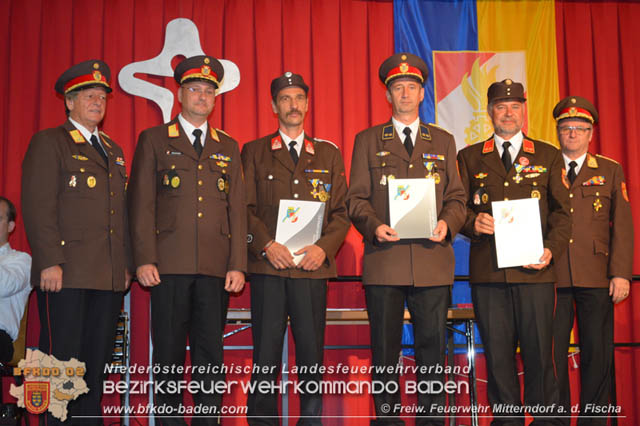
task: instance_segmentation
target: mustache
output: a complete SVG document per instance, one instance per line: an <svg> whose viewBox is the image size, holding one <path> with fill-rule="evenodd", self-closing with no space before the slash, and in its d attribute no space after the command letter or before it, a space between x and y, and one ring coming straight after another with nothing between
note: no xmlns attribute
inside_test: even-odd
<svg viewBox="0 0 640 426"><path fill-rule="evenodd" d="M295 113L300 114L302 114L300 113L302 112L297 109L293 109L288 112L287 112L286 116L288 116Z"/></svg>

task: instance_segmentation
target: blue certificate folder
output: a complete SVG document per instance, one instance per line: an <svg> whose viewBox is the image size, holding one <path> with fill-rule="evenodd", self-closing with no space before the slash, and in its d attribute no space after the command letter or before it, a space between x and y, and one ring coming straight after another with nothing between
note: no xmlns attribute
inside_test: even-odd
<svg viewBox="0 0 640 426"><path fill-rule="evenodd" d="M455 256L455 275L461 275L468 276L469 272L469 254L470 244L468 239L465 236L458 234L455 239L453 245ZM452 305L455 306L459 304L472 304L470 287L468 281L455 281L452 290ZM405 324L403 328L402 345L413 345L413 324ZM466 345L466 339L463 334L453 333L454 345ZM474 326L474 332L476 345L481 344L480 335L476 324ZM403 355L408 356L414 356L414 351L412 347L403 348ZM462 354L466 353L466 347L461 347L454 350L454 354ZM465 324L456 324L455 328L463 332L465 331ZM476 347L476 352L483 352L482 348Z"/></svg>

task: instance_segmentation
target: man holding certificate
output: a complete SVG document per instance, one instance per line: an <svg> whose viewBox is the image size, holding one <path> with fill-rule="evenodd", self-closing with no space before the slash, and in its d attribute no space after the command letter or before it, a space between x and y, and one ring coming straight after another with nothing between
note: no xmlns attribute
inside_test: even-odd
<svg viewBox="0 0 640 426"><path fill-rule="evenodd" d="M325 327L327 278L337 276L335 256L345 237L350 225L345 203L347 188L343 162L339 149L332 143L310 137L303 129L304 119L309 107L308 92L309 88L300 75L288 72L271 81L272 111L278 116L279 128L276 132L244 145L242 152L248 208L248 241L253 345L253 362L269 374L253 374L251 381L274 383L278 376L284 337L289 317L296 346L296 362L299 367L314 367L322 365ZM277 404L278 395L277 388L266 392L257 391L248 397L248 421L250 425L279 424ZM300 394L300 415L305 424L321 424L322 394ZM312 216L319 221L313 226L295 228L304 221L306 208L314 208ZM307 382L321 380L322 374L299 374L298 379ZM288 243L303 240L310 235L309 243L301 246ZM281 235L290 234L298 230L298 235L280 240ZM315 232L320 238L313 238Z"/></svg>
<svg viewBox="0 0 640 426"><path fill-rule="evenodd" d="M454 255L451 242L465 220L465 195L456 167L454 138L450 133L431 124L422 123L419 118L419 107L424 97L424 86L429 70L422 59L409 53L399 53L385 60L379 70L379 77L387 89L386 96L392 108L392 118L388 122L362 131L356 137L353 154L348 199L349 216L364 239L363 279L371 333L372 361L375 366L396 366L399 359L405 304L409 307L414 328L416 362L419 366L432 367L444 365L445 325L454 273ZM377 419L372 424L404 424L400 419L400 393L374 394ZM445 404L444 394L419 394L418 401L425 416L416 420L418 425L443 424L444 420L429 416L432 408ZM396 215L398 225L407 219L421 227L425 224L418 221L420 216L427 217L430 210L437 212L430 226L423 230L420 238L406 238L390 225ZM381 374L374 371L372 380L397 383L398 374ZM419 373L418 380L443 380L440 375ZM402 202L412 202L415 198L419 199L403 211ZM435 190L430 197L429 185Z"/></svg>
<svg viewBox="0 0 640 426"><path fill-rule="evenodd" d="M632 215L622 166L614 160L587 152L593 135L593 126L598 122L598 112L590 101L578 96L569 96L558 103L552 112L557 124L557 132L570 185L570 196L573 225L569 248L560 254L556 263L557 281L557 299L554 326L554 355L560 393L560 402L568 412L571 404L567 357L574 314L577 314L580 352L580 399L581 415L586 417L603 416L597 419L589 418L589 424L607 425L613 355L613 305L626 299L629 294L633 262L633 230ZM567 426L571 419L564 419Z"/></svg>
<svg viewBox="0 0 640 426"><path fill-rule="evenodd" d="M571 229L568 182L564 173L561 153L555 146L526 137L522 132L526 101L523 84L507 79L493 84L488 89L488 110L495 132L488 140L474 144L461 150L458 155L460 175L468 196L466 222L462 230L471 240L470 263L470 278L474 308L484 346L488 373L488 396L496 417L500 415L494 408L501 405L509 416L524 416L524 411L551 409L558 400L558 391L553 369L552 338L555 270L549 265L566 249ZM522 220L523 211L519 202L530 203L537 198L538 211L531 215L527 227L516 228L520 233L512 233L499 244L499 233ZM543 243L540 251L534 258L523 256L518 266L501 267L501 260L515 253L525 253L536 233ZM523 411L515 357L518 344L524 365L525 377L524 399L527 408ZM522 420L504 418L503 423L522 424ZM539 425L548 420L532 413ZM497 208L504 200L516 201L512 204ZM539 415L553 414L548 411Z"/></svg>

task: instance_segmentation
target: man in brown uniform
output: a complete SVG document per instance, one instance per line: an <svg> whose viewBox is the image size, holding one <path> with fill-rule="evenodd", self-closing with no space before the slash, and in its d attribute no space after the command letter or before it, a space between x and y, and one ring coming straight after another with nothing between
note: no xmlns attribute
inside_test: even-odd
<svg viewBox="0 0 640 426"><path fill-rule="evenodd" d="M570 185L570 198L573 223L569 248L560 254L556 263L557 285L557 296L554 326L554 345L556 369L560 393L560 402L565 408L565 412L570 413L570 395L567 356L571 332L574 322L574 312L577 312L579 336L581 381L580 402L582 415L591 417L601 415L599 419L581 418L579 424L607 425L613 358L613 304L621 302L628 297L633 263L633 228L631 211L622 168L617 162L602 156L590 154L588 149L599 114L591 102L579 96L569 96L560 101L554 109L553 115L557 122L557 131ZM570 417L563 422L569 426Z"/></svg>
<svg viewBox="0 0 640 426"><path fill-rule="evenodd" d="M219 61L209 56L196 56L184 60L175 68L174 77L179 84L178 99L182 106L180 114L169 123L145 130L140 135L135 153L129 190L130 218L134 258L139 282L151 289L153 361L163 366L183 366L188 335L192 366L219 367L223 362L223 330L226 320L229 293L242 291L246 266L246 212L240 156L237 143L225 133L208 125L207 120L214 107L216 91L224 76L224 69ZM222 395L200 392L193 395L196 405L220 407ZM156 387L157 405L166 404L178 409L182 401L182 394L162 394ZM203 373L195 369L191 379L207 384L224 379L224 374ZM155 375L155 380L182 380L182 374L163 374ZM193 419L198 424L215 424L216 418Z"/></svg>
<svg viewBox="0 0 640 426"><path fill-rule="evenodd" d="M41 328L39 349L61 360L76 358L86 364L85 380L90 392L69 403L68 415L73 420L73 416L100 416L102 411L100 407L103 371L113 349L116 325L123 295L130 281L125 193L127 175L122 149L97 127L105 115L110 76L109 66L99 60L89 60L76 65L64 72L56 82L55 90L64 96L68 119L63 125L36 133L31 141L23 163L22 184L22 201L24 222L33 257L31 281L37 292ZM48 424L56 424L60 421L48 415Z"/></svg>
<svg viewBox="0 0 640 426"><path fill-rule="evenodd" d="M392 107L392 120L365 130L356 136L353 154L348 202L349 214L356 228L363 236L365 247L363 270L363 279L370 325L373 366L396 366L399 360L404 312L406 302L410 311L414 329L416 365L429 367L444 366L445 325L454 273L454 255L451 242L465 220L465 196L456 167L454 139L452 135L434 125L422 123L419 118L419 106L424 97L424 83L428 74L427 66L420 58L409 53L399 53L385 60L379 70L379 77L387 89L386 96ZM438 220L432 239L401 240L390 226L387 184L389 179L435 177ZM400 410L400 396L398 392L390 394L375 394L374 399L377 418L372 424L405 424L398 417ZM425 417L417 418L417 425L442 424L445 420L430 416L432 405L445 405L444 394L435 395L419 394L418 400ZM380 374L374 372L373 379L387 382L398 381L398 374ZM443 376L435 374L418 374L418 380L443 380Z"/></svg>
<svg viewBox="0 0 640 426"><path fill-rule="evenodd" d="M488 113L492 121L495 133L488 140L466 147L458 153L458 160L461 177L469 198L467 205L467 219L462 232L471 238L470 259L470 278L474 308L484 346L488 375L488 395L494 414L494 424L523 424L524 420L515 357L519 342L525 373L524 401L528 408L551 410L558 399L557 384L554 376L552 346L552 329L555 293L554 289L555 273L549 263L566 249L570 231L568 182L563 173L562 157L559 150L550 144L531 139L522 133L525 97L523 85L507 79L493 84L488 89ZM494 235L494 220L491 214L491 201L522 199L531 197L539 199L544 251L539 263L522 267L498 268ZM550 416L554 411L533 413L535 425L553 421L538 416Z"/></svg>
<svg viewBox="0 0 640 426"><path fill-rule="evenodd" d="M322 366L325 327L327 279L336 276L335 256L350 226L345 203L347 189L343 161L339 150L333 143L313 138L304 131L303 126L309 103L308 88L301 75L288 72L271 82L272 107L279 120L279 131L244 145L242 153L248 205L248 234L253 349L253 363L263 368L268 367L270 374L252 374L252 382L267 381L273 383L278 376L284 337L289 316L296 347L296 362L299 367ZM281 199L292 199L323 202L325 206L321 237L316 243L303 248L293 254L304 255L297 266L289 249L275 240L279 204ZM278 424L277 392L257 392L250 395L248 401L248 424ZM300 424L322 424L318 417L322 412L322 395L318 393L305 393L300 395ZM316 382L322 379L322 374L298 374L299 381Z"/></svg>

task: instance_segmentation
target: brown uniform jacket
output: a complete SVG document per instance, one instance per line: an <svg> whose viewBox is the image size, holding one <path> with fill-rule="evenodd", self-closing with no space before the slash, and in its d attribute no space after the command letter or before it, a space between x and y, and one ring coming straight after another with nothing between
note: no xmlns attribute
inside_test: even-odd
<svg viewBox="0 0 640 426"><path fill-rule="evenodd" d="M108 157L108 165L71 122L67 121L61 126L36 133L32 138L23 163L22 180L22 202L24 223L33 258L31 276L32 286L39 286L41 270L59 264L63 268L62 288L123 291L125 283L125 269L130 266L129 244L125 192L127 176L123 153L120 147L101 131L101 140Z"/></svg>
<svg viewBox="0 0 640 426"><path fill-rule="evenodd" d="M361 132L356 136L353 154L347 203L351 220L364 239L363 284L421 286L452 285L454 276L454 256L451 242L465 221L465 194L456 168L455 143L452 135L436 126L421 123L411 159L390 121L385 124L372 127ZM447 222L448 236L440 244L426 239L415 239L389 243L379 243L374 235L378 225L390 223L389 214L387 180L390 175L396 178L424 178L428 173L425 165L427 161L434 162L440 181L436 185L436 195L438 219ZM433 154L433 159L425 158L425 154Z"/></svg>
<svg viewBox="0 0 640 426"><path fill-rule="evenodd" d="M559 257L556 262L557 283L559 287L577 286L582 287L608 287L610 277L622 277L630 280L632 276L633 252L633 227L631 209L626 189L622 167L618 163L604 157L588 154L570 190L571 215L573 220L572 232L569 246Z"/></svg>
<svg viewBox="0 0 640 426"><path fill-rule="evenodd" d="M506 173L497 150L493 137L485 141L466 147L458 153L458 163L463 184L469 196L467 203L467 218L462 232L471 239L470 256L470 283L504 282L521 283L555 282L554 267L548 267L541 271L531 270L519 267L498 269L494 236L483 234L477 237L474 233L474 222L479 212L491 213L491 202L508 199L539 198L540 214L544 247L552 251L552 262L555 262L567 246L571 228L571 219L569 213L569 200L568 181L564 175L564 165L562 155L556 147L547 143L531 139L525 136L520 151L515 158L515 164L525 166L518 175L515 165Z"/></svg>
<svg viewBox="0 0 640 426"><path fill-rule="evenodd" d="M305 132L305 140L296 166L279 133L275 133L243 145L242 156L245 177L248 214L248 224L249 272L295 278L312 278L316 279L336 277L335 256L343 241L350 226L345 203L347 188L343 162L339 149L332 143L308 137ZM321 201L319 194L323 189L328 195L325 208L321 238L315 244L323 249L326 255L325 263L316 271L305 271L301 269L276 270L266 258L261 254L266 244L275 237L279 204L281 199L296 199L310 201Z"/></svg>
<svg viewBox="0 0 640 426"><path fill-rule="evenodd" d="M209 125L200 159L176 117L169 123L148 129L141 133L137 145L133 163L128 198L135 265L156 264L161 274L199 274L225 278L227 271L236 270L246 272L246 212L240 154L237 143L229 136Z"/></svg>

